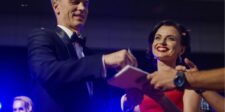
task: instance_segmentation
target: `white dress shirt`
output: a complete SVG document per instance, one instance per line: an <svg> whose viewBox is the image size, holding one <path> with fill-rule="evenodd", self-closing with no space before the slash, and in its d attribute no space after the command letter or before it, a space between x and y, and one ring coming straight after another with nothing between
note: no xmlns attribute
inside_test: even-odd
<svg viewBox="0 0 225 112"><path fill-rule="evenodd" d="M85 56L83 52L83 48L80 44L79 46L79 43L75 42L73 43L72 43L74 47L76 50L75 49L78 59L84 58ZM91 81L86 81L86 84L88 92L90 96L93 96L93 88L94 90L93 86L93 82ZM61 25L58 25L58 27L59 27L66 32L66 33L70 39L71 39L71 38L73 34L73 32L66 27ZM78 36L79 39L81 36Z"/></svg>
<svg viewBox="0 0 225 112"><path fill-rule="evenodd" d="M83 47L76 42L75 42L73 43L72 43L74 47L76 50L75 49L78 58L80 59L85 57L83 50ZM71 31L71 30L66 27L62 25L56 25L59 27L64 31L65 31L65 32L70 39L71 39L72 36L74 32ZM89 94L91 97L93 94L93 82L91 81L87 81L86 83ZM106 77L106 70L104 62L104 58L102 55L102 60L103 68L102 75L105 79ZM78 38L82 38L82 36L80 35L78 35Z"/></svg>

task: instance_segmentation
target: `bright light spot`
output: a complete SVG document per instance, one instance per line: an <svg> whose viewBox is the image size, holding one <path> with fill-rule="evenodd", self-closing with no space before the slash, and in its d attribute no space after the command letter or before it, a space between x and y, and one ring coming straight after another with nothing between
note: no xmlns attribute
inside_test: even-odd
<svg viewBox="0 0 225 112"><path fill-rule="evenodd" d="M0 101L0 111L2 108L2 103Z"/></svg>

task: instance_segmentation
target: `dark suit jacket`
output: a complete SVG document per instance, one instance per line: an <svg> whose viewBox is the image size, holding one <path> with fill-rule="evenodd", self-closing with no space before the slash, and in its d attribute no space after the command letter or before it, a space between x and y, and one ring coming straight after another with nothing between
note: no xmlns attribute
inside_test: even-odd
<svg viewBox="0 0 225 112"><path fill-rule="evenodd" d="M35 31L29 35L28 44L28 54L30 70L33 77L33 93L34 107L36 111L41 112L96 112L99 110L93 111L93 108L97 107L94 105L96 101L91 100L94 99L89 96L86 86L85 81L90 80L97 79L102 77L102 55L96 55L88 56L85 48L84 50L85 58L79 59L78 61L75 50L66 34L62 29L58 28L54 30L42 28Z"/></svg>

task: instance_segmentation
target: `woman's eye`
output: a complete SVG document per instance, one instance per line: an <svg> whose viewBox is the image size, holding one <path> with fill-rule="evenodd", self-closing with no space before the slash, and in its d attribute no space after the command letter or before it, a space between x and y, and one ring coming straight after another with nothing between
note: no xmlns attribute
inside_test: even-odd
<svg viewBox="0 0 225 112"><path fill-rule="evenodd" d="M173 41L177 40L176 39L176 37L172 36L171 36L167 38L170 40Z"/></svg>
<svg viewBox="0 0 225 112"><path fill-rule="evenodd" d="M153 39L158 40L161 38L159 36L154 36L156 37Z"/></svg>

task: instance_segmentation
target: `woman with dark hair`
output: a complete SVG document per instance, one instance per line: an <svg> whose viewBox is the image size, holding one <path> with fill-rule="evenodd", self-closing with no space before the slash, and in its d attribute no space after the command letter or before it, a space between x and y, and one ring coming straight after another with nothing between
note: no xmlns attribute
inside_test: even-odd
<svg viewBox="0 0 225 112"><path fill-rule="evenodd" d="M155 26L148 39L149 47L149 53L148 51L149 56L155 59L156 63L156 71L157 71L163 74L167 74L169 72L174 72L176 67L178 64L182 64L182 60L187 57L190 52L190 36L188 31L181 25L173 21L165 20L164 20ZM164 92L160 90L163 88L159 88L149 87L149 85L146 85L143 89L145 95L144 96L142 101L139 105L134 107L134 109L129 109L138 112L177 112L181 111L186 112L195 112L199 111L200 98L196 92L195 94L195 91L183 89L181 90L174 90L166 91ZM126 97L125 98L121 98L126 100L124 104L126 108L126 101L129 102L130 96L128 91L127 94L122 97ZM131 100L136 99L131 96ZM150 64L153 65L155 64ZM136 97L138 96L133 96Z"/></svg>
<svg viewBox="0 0 225 112"><path fill-rule="evenodd" d="M180 44L185 48L183 52L179 55L179 61L175 61L179 63L176 64L183 64L182 61L182 59L189 57L191 49L190 46L190 38L189 31L183 26L182 25L170 20L164 20L162 21L156 25L155 26L150 34L148 38L149 50L148 54L151 56L152 55L154 55L154 53L152 52L153 48L152 50L153 45L152 47L153 42L156 40L156 36L158 38L156 34L159 29L163 26L169 26L174 28L178 31L175 31L179 34L180 38ZM174 35L169 35L172 36ZM172 31L171 33L173 33Z"/></svg>

